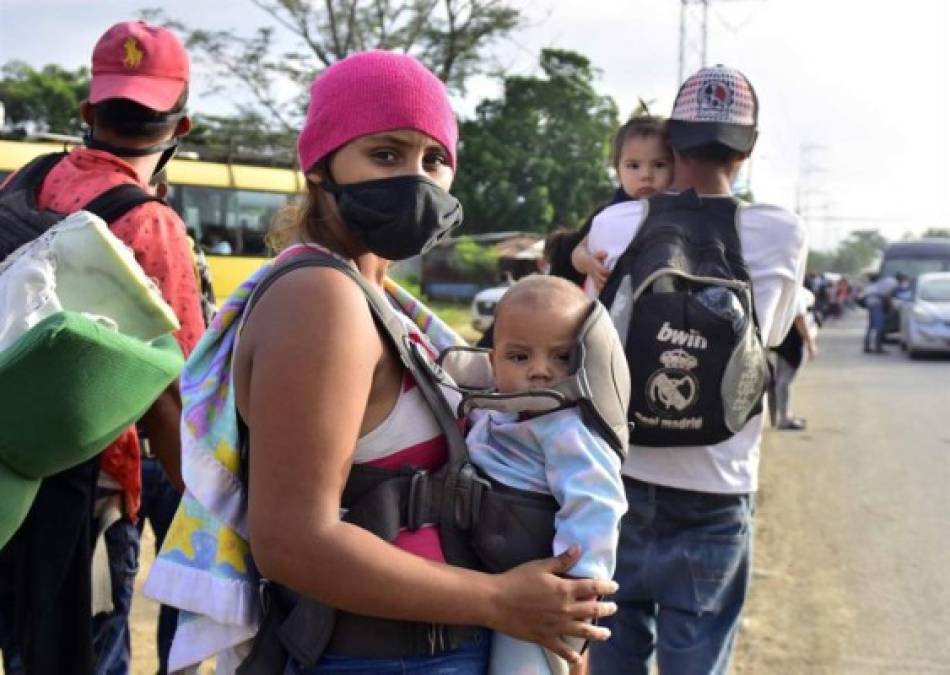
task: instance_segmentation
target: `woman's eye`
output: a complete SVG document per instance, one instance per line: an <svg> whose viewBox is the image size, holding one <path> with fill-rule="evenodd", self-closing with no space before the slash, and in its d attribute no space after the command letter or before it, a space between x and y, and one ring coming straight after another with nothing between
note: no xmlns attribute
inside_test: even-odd
<svg viewBox="0 0 950 675"><path fill-rule="evenodd" d="M526 354L520 353L509 353L507 356L508 360L513 362L518 363L524 362L527 358Z"/></svg>
<svg viewBox="0 0 950 675"><path fill-rule="evenodd" d="M555 360L561 363L565 364L569 362L570 358L570 354L568 353L555 354Z"/></svg>
<svg viewBox="0 0 950 675"><path fill-rule="evenodd" d="M628 162L627 167L628 168L633 170L637 170L641 167L639 162Z"/></svg>
<svg viewBox="0 0 950 675"><path fill-rule="evenodd" d="M441 152L434 152L426 155L423 160L425 165L428 166L439 167L437 166L447 165L448 160L445 154Z"/></svg>
<svg viewBox="0 0 950 675"><path fill-rule="evenodd" d="M661 160L654 163L655 168L659 169L663 169L667 167L669 163L665 160Z"/></svg>
<svg viewBox="0 0 950 675"><path fill-rule="evenodd" d="M377 160L381 162L388 163L394 163L398 158L397 152L390 150L377 150L372 153L372 157Z"/></svg>

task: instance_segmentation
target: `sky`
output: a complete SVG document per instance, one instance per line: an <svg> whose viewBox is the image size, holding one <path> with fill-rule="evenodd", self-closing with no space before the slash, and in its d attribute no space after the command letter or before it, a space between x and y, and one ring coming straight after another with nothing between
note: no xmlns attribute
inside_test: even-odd
<svg viewBox="0 0 950 675"><path fill-rule="evenodd" d="M897 4L859 0L710 0L707 22L707 64L723 63L743 70L755 87L761 104L759 140L749 170L756 199L800 211L815 249L831 249L851 230L873 228L892 239L930 227L950 227L950 5L948 0L905 0ZM600 73L594 86L615 99L624 118L635 108L638 97L654 101L652 111L668 115L677 89L680 22L680 0L510 0L524 10L527 24L509 39L491 46L490 55L508 73L537 74L538 53L545 47L577 50L587 56ZM97 37L115 21L136 17L141 9L161 5L168 14L196 27L250 30L270 22L268 15L245 0L0 0L0 63L17 58L37 67L53 62L72 69L86 62ZM227 96L205 96L209 78L198 68L191 109L206 112L226 113L230 106ZM470 84L467 96L456 101L458 112L470 116L480 98L501 93L496 81L481 77ZM690 49L688 71L700 66L698 49ZM689 34L699 36L701 23L697 17Z"/></svg>

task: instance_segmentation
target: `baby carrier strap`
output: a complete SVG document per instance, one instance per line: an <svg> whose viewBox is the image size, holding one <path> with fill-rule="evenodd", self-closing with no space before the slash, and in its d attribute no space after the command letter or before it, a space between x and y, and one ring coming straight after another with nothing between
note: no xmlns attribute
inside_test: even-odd
<svg viewBox="0 0 950 675"><path fill-rule="evenodd" d="M345 274L362 289L379 330L412 376L447 439L448 460L434 473L407 467L392 469L353 465L340 502L346 510L343 519L361 527L390 542L403 529L414 530L431 521L439 526L443 553L448 563L467 568L481 567L465 533L479 507L478 499L484 488L481 479L469 463L466 443L451 408L438 388L439 368L432 364L387 300L350 265L329 255L310 251L275 266L271 273L258 284L248 302L248 315L264 292L280 277L301 267L329 267ZM434 654L460 646L479 629L466 626L447 626L383 619L347 613L297 594L273 582L261 580L264 618L250 655L237 671L241 675L260 675L281 672L288 654L304 665L314 665L326 650L334 654L382 658L395 658ZM250 463L245 435L242 445L242 471Z"/></svg>

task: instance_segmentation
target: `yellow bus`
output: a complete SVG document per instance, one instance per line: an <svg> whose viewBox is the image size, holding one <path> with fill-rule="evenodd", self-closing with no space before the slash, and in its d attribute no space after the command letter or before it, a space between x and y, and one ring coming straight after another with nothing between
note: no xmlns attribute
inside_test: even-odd
<svg viewBox="0 0 950 675"><path fill-rule="evenodd" d="M169 189L166 199L185 222L188 233L204 251L208 260L215 292L219 302L225 298L266 259L269 253L264 243L264 236L274 214L304 190L304 177L299 171L289 168L203 161L194 157L194 153L179 153L179 157L170 162L167 170ZM38 155L65 150L80 142L78 138L46 134L22 140L0 140L0 181Z"/></svg>

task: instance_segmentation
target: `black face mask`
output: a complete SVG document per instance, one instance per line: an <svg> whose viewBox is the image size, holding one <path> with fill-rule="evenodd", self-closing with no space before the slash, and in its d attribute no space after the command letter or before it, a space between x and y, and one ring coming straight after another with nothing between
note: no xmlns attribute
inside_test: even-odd
<svg viewBox="0 0 950 675"><path fill-rule="evenodd" d="M133 148L111 144L95 138L91 126L83 137L84 145L92 149L102 150L119 157L141 157L161 152L162 154L153 172L152 177L157 175L166 168L177 152L179 145L179 137L175 136L168 140L151 146L140 148ZM185 116L186 112L182 110L174 113L166 113L149 124L166 126L172 122L176 122Z"/></svg>
<svg viewBox="0 0 950 675"><path fill-rule="evenodd" d="M412 175L345 184L323 181L322 186L336 197L340 217L349 230L373 253L388 260L402 260L429 250L461 223L463 218L462 206L454 197L424 176Z"/></svg>

